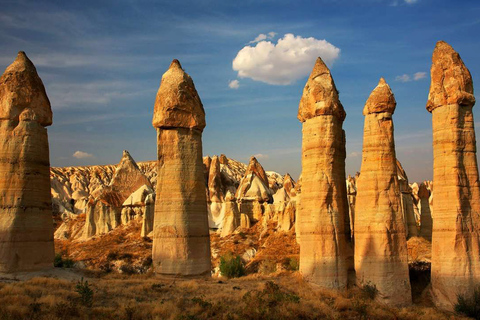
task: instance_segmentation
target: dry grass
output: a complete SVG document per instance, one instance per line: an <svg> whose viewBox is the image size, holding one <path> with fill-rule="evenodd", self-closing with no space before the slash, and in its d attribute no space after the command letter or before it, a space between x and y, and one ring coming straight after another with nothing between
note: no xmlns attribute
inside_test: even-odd
<svg viewBox="0 0 480 320"><path fill-rule="evenodd" d="M319 289L304 282L297 272L285 272L274 277L255 274L237 279L219 280L214 278L189 280L157 278L151 275L142 275L126 276L112 273L96 279L89 279L90 286L94 292L92 307L83 306L79 301L79 295L75 290L76 282L50 278L35 278L25 282L7 283L0 283L0 319L186 319L382 319L459 319L457 315L443 313L435 309L416 306L400 309L387 307L362 297L358 290L339 292Z"/></svg>

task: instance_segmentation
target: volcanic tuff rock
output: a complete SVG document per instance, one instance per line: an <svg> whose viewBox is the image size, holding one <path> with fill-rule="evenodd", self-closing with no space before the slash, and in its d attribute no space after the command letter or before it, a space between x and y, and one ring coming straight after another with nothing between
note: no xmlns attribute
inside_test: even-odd
<svg viewBox="0 0 480 320"><path fill-rule="evenodd" d="M426 183L421 183L419 187L418 194L420 201L420 212L421 210L420 219L420 236L424 238L429 241L432 241L432 222L433 224L429 201L430 197L430 190L428 190Z"/></svg>
<svg viewBox="0 0 480 320"><path fill-rule="evenodd" d="M413 198L412 189L409 184L408 178L401 164L397 158L396 162L397 172L397 176L399 184L401 195L401 206L407 234L407 238L413 237L418 235L417 224L415 218Z"/></svg>
<svg viewBox="0 0 480 320"><path fill-rule="evenodd" d="M86 220L83 238L89 238L95 235L108 232L120 225L128 222L140 210L122 210L122 205L131 206L135 205L131 202L138 202L137 206L144 206L144 201L147 193L152 193L151 184L147 177L141 171L137 164L125 149L120 163L117 166L109 184L91 191L92 196L88 201L86 212ZM124 203L131 195L141 199L130 199L130 203Z"/></svg>
<svg viewBox="0 0 480 320"><path fill-rule="evenodd" d="M269 187L269 181L266 173L263 168L253 155L250 159L247 169L238 187L236 194L236 198L240 200L248 201L271 202L273 201L273 195L272 191Z"/></svg>
<svg viewBox="0 0 480 320"><path fill-rule="evenodd" d="M302 158L302 192L299 205L297 231L301 247L300 252L300 270L305 277L315 283L328 288L346 288L348 281L348 273L352 266L352 254L345 175L345 134L342 127L346 114L338 97L338 93L329 70L319 57L306 84L299 104L298 119L303 123Z"/></svg>
<svg viewBox="0 0 480 320"><path fill-rule="evenodd" d="M18 272L53 267L54 250L49 171L49 149L47 131L46 126L52 125L52 115L50 103L46 94L44 86L33 64L23 52L19 52L17 58L5 71L0 80L0 176L1 207L0 218L0 272Z"/></svg>
<svg viewBox="0 0 480 320"><path fill-rule="evenodd" d="M154 225L153 262L156 272L160 274L177 275L191 275L210 274L211 265L210 258L210 246L207 204L205 185L204 167L202 159L202 132L205 126L205 113L200 99L190 76L183 71L179 62L175 59L163 76L156 98L152 124L157 130L158 171L155 210Z"/></svg>
<svg viewBox="0 0 480 320"><path fill-rule="evenodd" d="M368 99L364 109L365 120L361 172L356 184L357 190L355 213L355 267L358 286L362 286L366 284L375 285L379 292L378 298L389 305L401 306L411 304L411 291L407 258L406 230L401 208L401 196L397 173L397 164L394 141L392 115L396 104L394 96L383 77Z"/></svg>
<svg viewBox="0 0 480 320"><path fill-rule="evenodd" d="M480 190L476 151L476 143L472 108L475 102L471 75L457 52L445 42L439 41L433 51L431 73L431 83L427 109L432 115L434 166L433 180L435 188L435 199L433 206L432 254L431 273L432 293L438 306L451 308L457 300L457 294L466 294L470 297L480 280L480 241L479 237L480 219Z"/></svg>

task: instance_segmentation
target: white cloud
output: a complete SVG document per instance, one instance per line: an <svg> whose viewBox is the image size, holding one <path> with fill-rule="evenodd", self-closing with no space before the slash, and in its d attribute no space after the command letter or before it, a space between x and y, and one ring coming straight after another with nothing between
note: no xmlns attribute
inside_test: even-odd
<svg viewBox="0 0 480 320"><path fill-rule="evenodd" d="M259 153L260 154L256 154L253 156L259 160L262 159L268 159L269 157L268 155Z"/></svg>
<svg viewBox="0 0 480 320"><path fill-rule="evenodd" d="M426 72L416 72L411 76L407 74L399 75L401 76L396 76L395 81L406 82L414 81L418 81L422 79L426 78L427 75Z"/></svg>
<svg viewBox="0 0 480 320"><path fill-rule="evenodd" d="M248 43L251 44L255 43L269 39L273 39L277 33L273 32L269 32L268 34L260 34L253 40Z"/></svg>
<svg viewBox="0 0 480 320"><path fill-rule="evenodd" d="M95 156L86 152L81 151L77 151L72 155L74 158L81 159L95 158Z"/></svg>
<svg viewBox="0 0 480 320"><path fill-rule="evenodd" d="M239 87L239 81L237 80L233 80L229 82L228 86L232 89L238 89Z"/></svg>
<svg viewBox="0 0 480 320"><path fill-rule="evenodd" d="M394 79L396 80L394 81L407 82L411 81L411 79L409 75L405 74L404 74L400 76L398 76Z"/></svg>
<svg viewBox="0 0 480 320"><path fill-rule="evenodd" d="M347 157L352 158L357 157L361 155L361 153L357 152L354 151L347 155Z"/></svg>
<svg viewBox="0 0 480 320"><path fill-rule="evenodd" d="M420 80L426 77L426 72L417 72L413 75L413 79L416 81Z"/></svg>
<svg viewBox="0 0 480 320"><path fill-rule="evenodd" d="M417 0L406 0L404 1L408 4L413 4L419 1Z"/></svg>
<svg viewBox="0 0 480 320"><path fill-rule="evenodd" d="M331 65L339 56L341 50L325 40L319 40L312 37L305 38L291 34L285 34L284 37L279 39L276 44L269 41L260 41L254 46L246 46L238 52L232 64L233 70L237 71L240 78L250 78L254 80L276 85L287 85L309 74L317 57L321 57L327 65Z"/></svg>

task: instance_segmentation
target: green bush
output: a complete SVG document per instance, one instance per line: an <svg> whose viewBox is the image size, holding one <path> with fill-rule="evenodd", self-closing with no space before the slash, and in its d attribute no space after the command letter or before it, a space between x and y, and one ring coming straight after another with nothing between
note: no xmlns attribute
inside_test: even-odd
<svg viewBox="0 0 480 320"><path fill-rule="evenodd" d="M376 285L369 282L362 286L361 289L361 290L364 296L369 299L374 300L378 294L378 290L376 287Z"/></svg>
<svg viewBox="0 0 480 320"><path fill-rule="evenodd" d="M480 287L477 287L474 291L472 296L469 297L463 294L457 294L457 302L454 307L455 312L462 314L468 317L480 320Z"/></svg>
<svg viewBox="0 0 480 320"><path fill-rule="evenodd" d="M240 277L245 275L245 268L242 261L240 256L233 256L232 254L228 254L226 255L221 257L220 260L220 269L221 275L230 278Z"/></svg>
<svg viewBox="0 0 480 320"><path fill-rule="evenodd" d="M273 273L277 271L277 267L276 262L268 259L261 261L259 268L259 273L266 275Z"/></svg>
<svg viewBox="0 0 480 320"><path fill-rule="evenodd" d="M76 285L75 290L80 296L79 299L81 304L87 307L91 307L93 304L93 299L94 293L89 284L88 281L84 281L83 276L80 281L78 281Z"/></svg>
<svg viewBox="0 0 480 320"><path fill-rule="evenodd" d="M74 261L70 259L67 258L65 259L62 258L62 254L56 254L54 260L54 267L61 268L72 268L74 265Z"/></svg>
<svg viewBox="0 0 480 320"><path fill-rule="evenodd" d="M297 258L293 257L291 258L286 258L286 259L283 264L285 269L291 271L298 271L299 269L299 262Z"/></svg>

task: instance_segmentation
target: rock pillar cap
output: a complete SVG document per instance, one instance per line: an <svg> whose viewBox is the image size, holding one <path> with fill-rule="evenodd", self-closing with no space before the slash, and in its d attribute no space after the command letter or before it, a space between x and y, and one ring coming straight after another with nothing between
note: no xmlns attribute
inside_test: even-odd
<svg viewBox="0 0 480 320"><path fill-rule="evenodd" d="M426 109L431 112L438 107L455 104L467 106L473 106L475 102L472 77L469 71L464 64L459 54L447 43L443 41L438 41L432 55L431 78L431 84Z"/></svg>
<svg viewBox="0 0 480 320"><path fill-rule="evenodd" d="M396 101L394 95L389 86L383 78L381 78L376 88L372 92L367 100L363 111L363 115L375 113L382 113L387 112L393 114L395 110L396 105Z"/></svg>
<svg viewBox="0 0 480 320"><path fill-rule="evenodd" d="M202 131L206 125L205 120L205 112L203 106L192 79L182 68L180 62L174 59L170 65L169 69L163 74L160 87L157 93L154 109L153 119L152 123L155 128L185 128L194 129Z"/></svg>
<svg viewBox="0 0 480 320"><path fill-rule="evenodd" d="M50 102L48 98L42 81L38 75L35 67L23 51L20 51L12 64L8 66L0 79L0 120L29 121L35 121L39 123L43 126L48 126L52 124L52 114Z"/></svg>
<svg viewBox="0 0 480 320"><path fill-rule="evenodd" d="M346 113L339 99L339 95L329 69L319 56L304 88L302 97L300 101L297 118L302 122L314 117L324 115L335 115L341 122L346 118Z"/></svg>

